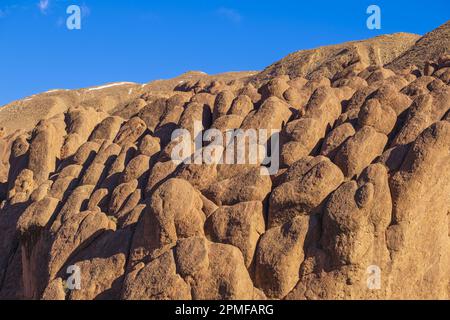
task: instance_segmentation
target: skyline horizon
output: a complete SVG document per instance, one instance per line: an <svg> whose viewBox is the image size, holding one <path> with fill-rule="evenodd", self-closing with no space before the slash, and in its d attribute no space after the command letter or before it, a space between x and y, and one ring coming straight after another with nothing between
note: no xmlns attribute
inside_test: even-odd
<svg viewBox="0 0 450 320"><path fill-rule="evenodd" d="M0 106L44 92L61 89L74 90L121 82L130 82L144 84L157 80L170 79L191 71L199 71L212 75L230 72L261 71L291 53L354 41L361 41L383 35L398 33L408 33L422 36L448 21L445 12L450 6L446 1L434 1L433 10L420 4L401 1L394 4L386 1L376 1L381 8L382 21L380 30L370 30L366 27L367 9L372 2L351 0L345 2L347 6L332 3L317 11L314 5L293 3L286 0L281 0L278 6L266 3L260 4L261 8L253 6L254 0L243 3L236 1L217 1L195 4L182 4L178 1L131 4L101 4L97 1L77 1L82 11L81 30L66 30L64 24L65 7L71 3L64 0L22 0L22 7L10 0L6 0L0 7L0 41L7 44L8 50L0 51L0 68L4 75L0 81Z"/></svg>
<svg viewBox="0 0 450 320"><path fill-rule="evenodd" d="M299 52L304 51L313 50L326 47L347 43L363 41L387 35L402 34L410 34L417 35L422 37L427 33L423 34L413 33L402 31L392 33L384 34L380 34L372 37L361 39L354 40L333 44L326 45L310 48L296 50L289 53L285 56L278 60L270 62L267 66L261 69L257 70L235 70L225 71L214 73L208 73L202 70L187 70L183 71L179 74L172 77L150 79L150 80L142 82L127 81L126 79L122 79L100 83L85 87L63 88L54 87L56 88L50 88L46 91L42 91L36 92L26 96L7 102L4 104L0 104L0 108L4 106L17 101L23 100L38 94L47 93L54 91L64 90L73 91L92 88L97 88L104 87L108 86L112 84L133 84L144 85L149 84L155 81L166 80L170 80L184 75L192 72L203 73L209 76L213 76L231 73L250 72L254 72L259 73L281 60L288 55Z"/></svg>

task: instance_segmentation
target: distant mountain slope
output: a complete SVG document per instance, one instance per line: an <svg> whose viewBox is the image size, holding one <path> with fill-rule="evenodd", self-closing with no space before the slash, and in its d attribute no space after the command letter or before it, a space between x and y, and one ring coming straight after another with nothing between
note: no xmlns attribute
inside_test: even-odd
<svg viewBox="0 0 450 320"><path fill-rule="evenodd" d="M349 65L360 62L363 69L369 65L377 65L381 66L390 62L409 48L421 37L417 35L405 33L398 33L390 35L384 35L365 40L348 42L343 44L327 46L309 50L302 50L291 54L277 62L271 65L255 77L258 80L263 80L278 75L288 75L292 77L321 75L330 78L337 73L341 71Z"/></svg>
<svg viewBox="0 0 450 320"><path fill-rule="evenodd" d="M450 20L444 24L420 38L414 45L387 65L388 68L398 70L404 69L412 65L414 65L423 70L427 61L436 61L441 56L446 53L450 53Z"/></svg>
<svg viewBox="0 0 450 320"><path fill-rule="evenodd" d="M5 134L13 132L20 129L29 130L35 127L40 120L47 119L59 113L67 111L72 106L82 105L87 107L90 106L106 112L120 107L147 92L158 93L164 97L164 92L170 92L176 87L183 83L195 83L200 80L208 82L213 80L230 81L248 77L258 72L232 72L215 75L208 75L202 72L188 72L175 78L164 80L160 80L152 81L146 84L140 84L129 82L121 82L102 85L95 87L73 90L51 90L47 92L41 93L12 102L0 108L0 128L4 128Z"/></svg>

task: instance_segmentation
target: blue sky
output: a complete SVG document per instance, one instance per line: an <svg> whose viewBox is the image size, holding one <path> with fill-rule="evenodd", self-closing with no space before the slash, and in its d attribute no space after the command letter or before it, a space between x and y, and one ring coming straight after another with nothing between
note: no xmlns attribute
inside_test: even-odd
<svg viewBox="0 0 450 320"><path fill-rule="evenodd" d="M126 1L84 0L0 0L0 105L32 94L57 88L72 89L119 81L130 81L143 83L156 79L173 77L190 70L199 70L209 73L244 70L259 70L294 51L400 31L424 34L450 19L450 0L412 1L363 1L322 1L278 0L274 1L254 0L156 0L146 1L130 0ZM70 30L66 29L67 7L74 4L82 8L82 30ZM366 8L374 3L381 8L381 30L369 30L366 26Z"/></svg>

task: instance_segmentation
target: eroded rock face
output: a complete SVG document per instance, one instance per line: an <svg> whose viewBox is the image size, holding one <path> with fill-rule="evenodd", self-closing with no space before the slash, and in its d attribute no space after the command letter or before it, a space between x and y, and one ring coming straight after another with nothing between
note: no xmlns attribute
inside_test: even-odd
<svg viewBox="0 0 450 320"><path fill-rule="evenodd" d="M449 214L449 170L440 170L447 167L450 156L450 127L448 121L440 121L423 131L410 148L399 170L392 175L389 182L394 206L393 211L393 222L387 233L387 243L393 257L393 296L398 297L402 294L398 291L401 287L403 296L424 298L425 294L421 292L419 296L414 292L420 287L427 286L434 296L445 296L448 292L449 269L448 269L450 244L448 224ZM415 270L406 284L405 274L401 270ZM441 257L435 263L431 264L426 262L437 256ZM414 260L419 262L414 264ZM418 237L421 241L417 242ZM415 249L411 250L412 245Z"/></svg>
<svg viewBox="0 0 450 320"><path fill-rule="evenodd" d="M272 183L270 177L267 175L261 175L261 170L258 166L257 168L252 169L243 175L239 175L235 177L217 182L213 184L204 192L206 197L208 198L218 205L232 205L240 202L253 201L264 201L270 192Z"/></svg>
<svg viewBox="0 0 450 320"><path fill-rule="evenodd" d="M436 38L449 42L448 23L417 42L417 36L401 34L295 53L259 73L232 73L214 76L193 72L174 79L91 92L66 92L62 98L34 98L21 106L24 117L31 122L18 131L16 109L10 105L0 112L0 299L90 300L97 299L409 299L450 299L450 58L432 45ZM278 159L273 145L266 152L274 156L269 163L259 156L255 163L204 163L200 161L214 141L197 141L211 127L224 139L233 130L268 130L270 135L280 132ZM189 142L191 163L174 162L170 156L181 140L171 136L176 129L186 129L191 135ZM229 142L216 148L217 159L235 161L236 146ZM75 269L80 271L79 287L72 288ZM29 120L31 107L43 112L38 118ZM266 167L277 162L280 170L270 175ZM417 64L404 66L403 52ZM195 132L196 121L201 122L200 132ZM44 101L51 110L43 111ZM243 153L248 161L249 149Z"/></svg>
<svg viewBox="0 0 450 320"><path fill-rule="evenodd" d="M292 165L286 173L282 183L272 191L270 198L268 222L270 226L280 225L288 221L298 215L308 215L320 211L320 207L329 194L337 188L343 182L344 177L340 169L325 157L312 158L308 157L300 160Z"/></svg>
<svg viewBox="0 0 450 320"><path fill-rule="evenodd" d="M363 169L369 165L375 159L382 154L388 140L387 136L385 134L378 132L371 126L364 126L350 138L345 142L337 153L334 160L336 164L340 167L346 178L352 178L359 175Z"/></svg>
<svg viewBox="0 0 450 320"><path fill-rule="evenodd" d="M303 247L305 243L305 239L309 229L309 216L300 216L294 218L283 226L271 228L262 236L258 245L255 262L255 281L257 286L262 289L269 298L282 298L291 291L299 280L299 270L304 258L304 254Z"/></svg>
<svg viewBox="0 0 450 320"><path fill-rule="evenodd" d="M205 224L205 229L210 238L215 242L227 243L233 245L241 250L244 258L246 267L250 269L259 237L265 232L265 225L263 207L262 202L253 201L251 202L242 202L233 206L223 206L214 211L209 217ZM239 221L239 223L234 223L234 221Z"/></svg>

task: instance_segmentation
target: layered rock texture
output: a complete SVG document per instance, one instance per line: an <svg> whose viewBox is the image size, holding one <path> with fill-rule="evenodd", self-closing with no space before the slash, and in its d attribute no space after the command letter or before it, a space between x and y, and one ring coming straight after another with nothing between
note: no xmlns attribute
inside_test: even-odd
<svg viewBox="0 0 450 320"><path fill-rule="evenodd" d="M260 72L241 72L211 76L193 71L174 79L157 81L144 85L121 83L73 91L59 90L36 95L0 108L0 299L432 299L450 299L450 22L423 37L402 33L295 53ZM201 121L205 129L274 129L280 130L280 169L276 175L262 175L260 165L230 164L181 164L171 161L171 133L182 127L192 132L195 120ZM81 283L77 289L70 286L75 266L80 271Z"/></svg>

